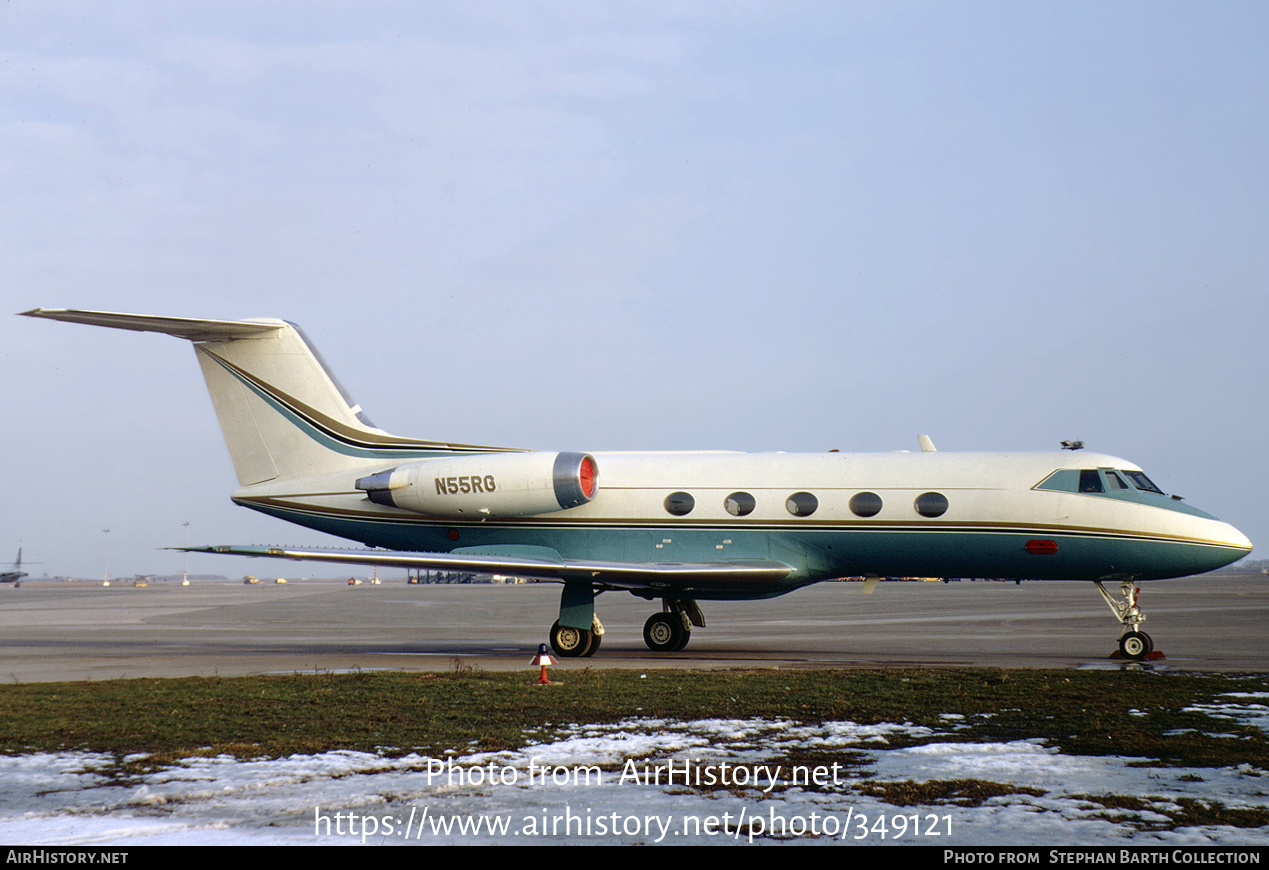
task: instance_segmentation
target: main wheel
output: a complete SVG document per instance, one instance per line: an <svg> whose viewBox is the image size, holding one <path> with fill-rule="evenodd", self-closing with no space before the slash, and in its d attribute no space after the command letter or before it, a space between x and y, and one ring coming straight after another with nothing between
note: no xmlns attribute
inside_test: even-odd
<svg viewBox="0 0 1269 870"><path fill-rule="evenodd" d="M686 642L686 633L683 628L680 619L677 615L668 613L658 613L651 616L645 624L643 631L645 643L650 650L658 652L670 652L679 650Z"/></svg>
<svg viewBox="0 0 1269 870"><path fill-rule="evenodd" d="M579 657L587 655L595 645L592 631L560 625L558 621L552 626L550 633L550 642L557 655L564 657Z"/></svg>
<svg viewBox="0 0 1269 870"><path fill-rule="evenodd" d="M1131 631L1122 635L1119 641L1119 649L1126 658L1137 660L1143 659L1153 650L1153 644L1150 636L1142 632Z"/></svg>
<svg viewBox="0 0 1269 870"><path fill-rule="evenodd" d="M690 629L682 629L682 638L677 647L676 650L680 651L686 648L691 638L691 633Z"/></svg>

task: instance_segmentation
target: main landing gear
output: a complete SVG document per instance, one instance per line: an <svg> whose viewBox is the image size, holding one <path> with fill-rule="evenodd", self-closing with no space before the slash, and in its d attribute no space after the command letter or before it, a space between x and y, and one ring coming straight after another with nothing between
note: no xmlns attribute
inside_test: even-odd
<svg viewBox="0 0 1269 870"><path fill-rule="evenodd" d="M1139 589L1134 581L1124 580L1120 587L1122 599L1116 599L1106 591L1101 582L1096 582L1099 592L1123 627L1123 631L1119 640L1119 651L1123 657L1132 660L1143 660L1150 656L1154 649L1152 637L1138 628L1147 619L1138 606Z"/></svg>
<svg viewBox="0 0 1269 870"><path fill-rule="evenodd" d="M652 615L646 622L644 628L644 640L649 649L655 652L672 652L684 649L689 642L692 626L705 627L704 618L697 603L693 600L663 599L663 612Z"/></svg>
<svg viewBox="0 0 1269 870"><path fill-rule="evenodd" d="M674 652L684 649L689 642L692 627L705 627L704 617L696 601L689 599L663 599L663 612L652 615L645 624L643 633L645 642L649 649L655 652ZM589 657L599 649L605 631L597 615L593 615L592 629L586 630L564 625L557 620L550 630L550 644L559 657Z"/></svg>
<svg viewBox="0 0 1269 870"><path fill-rule="evenodd" d="M557 655L564 657L588 657L594 654L600 647L603 635L605 631L596 614L590 630L584 630L562 625L557 621L550 630L550 642Z"/></svg>

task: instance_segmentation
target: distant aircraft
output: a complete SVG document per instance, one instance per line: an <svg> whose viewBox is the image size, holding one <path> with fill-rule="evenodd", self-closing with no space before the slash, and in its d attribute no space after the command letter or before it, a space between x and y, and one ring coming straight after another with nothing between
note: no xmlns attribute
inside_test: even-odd
<svg viewBox="0 0 1269 870"><path fill-rule="evenodd" d="M14 583L16 589L20 585L20 580L29 574L21 570L22 554L22 549L19 548L16 559L9 571L0 572L0 584Z"/></svg>
<svg viewBox="0 0 1269 870"><path fill-rule="evenodd" d="M1019 578L1093 581L1121 624L1120 650L1127 658L1142 659L1154 649L1137 602L1137 582L1207 572L1244 557L1253 547L1238 529L1161 491L1136 465L1110 456L1069 449L1045 453L939 453L925 436L919 453L852 454L636 453L546 452L401 438L376 428L336 381L299 328L280 319L225 321L37 308L26 316L172 335L193 342L240 482L233 501L263 513L385 550L315 550L245 546L193 547L188 550L349 564L505 574L559 581L563 586L559 614L549 638L560 656L592 656L605 634L594 604L597 594L620 589L663 605L643 626L647 647L662 652L684 649L693 628L706 625L699 601L764 599L832 578L866 576L865 592L882 576ZM1119 599L1104 590L1104 582L1119 583Z"/></svg>

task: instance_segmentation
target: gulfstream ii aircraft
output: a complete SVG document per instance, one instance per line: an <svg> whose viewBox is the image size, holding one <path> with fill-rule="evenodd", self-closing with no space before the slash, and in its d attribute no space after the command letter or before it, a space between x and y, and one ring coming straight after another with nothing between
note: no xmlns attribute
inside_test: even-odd
<svg viewBox="0 0 1269 870"><path fill-rule="evenodd" d="M395 437L375 427L345 393L298 327L278 319L227 321L37 308L27 316L176 336L193 342L239 480L233 501L263 513L381 549L336 551L244 546L188 548L197 551L341 563L508 574L562 583L559 617L549 635L560 656L592 656L605 631L594 610L597 594L620 589L663 605L644 625L644 640L653 651L679 651L705 621L699 601L767 599L828 579L863 575L868 592L879 578L899 576L1077 580L1094 582L1121 625L1120 651L1129 658L1144 658L1154 649L1137 602L1138 582L1207 572L1250 553L1251 542L1234 527L1161 491L1137 466L1118 458L1071 449L1044 453L942 454L922 435L921 452L873 454L618 453L552 452L469 445ZM1105 582L1120 583L1119 599L1106 591Z"/></svg>

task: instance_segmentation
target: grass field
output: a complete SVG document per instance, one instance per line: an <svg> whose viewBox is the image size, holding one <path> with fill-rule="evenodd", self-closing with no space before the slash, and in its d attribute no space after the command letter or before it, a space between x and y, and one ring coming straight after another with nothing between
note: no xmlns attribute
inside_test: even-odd
<svg viewBox="0 0 1269 870"><path fill-rule="evenodd" d="M1001 741L1038 738L1067 754L1139 756L1163 765L1213 767L1247 764L1269 771L1269 744L1262 729L1219 716L1231 693L1269 693L1269 676L1219 677L1127 671L947 670L840 670L689 673L681 671L586 671L569 673L563 684L539 688L528 674L456 671L442 674L370 673L27 684L0 687L0 751L10 754L80 749L149 757L149 765L191 755L230 754L239 757L278 757L340 748L390 754L508 750L552 737L556 728L578 723L611 723L630 718L676 719L759 718L800 722L908 723L946 730L950 717L962 717L955 734L965 741Z"/></svg>
<svg viewBox="0 0 1269 870"><path fill-rule="evenodd" d="M486 673L457 667L447 674L382 672L231 678L20 684L0 687L0 752L11 754L91 752L93 773L122 788L144 785L146 777L202 756L285 759L348 749L390 757L452 757L546 745L579 734L579 725L616 725L621 733L655 733L691 722L765 721L763 742L740 755L767 764L843 767L847 792L895 807L978 807L989 801L1059 800L1052 783L1042 788L1003 772L989 778L881 778L873 768L881 730L885 750L953 742L1000 745L1002 758L1025 740L1059 751L1052 762L1060 767L1063 756L1117 756L1119 765L1177 769L1180 784L1233 779L1248 784L1223 798L1126 794L1096 780L1073 793L1083 817L1096 812L1145 832L1191 828L1269 829L1269 804L1260 785L1268 770L1269 676L1202 676L1141 671L933 670L825 670L718 672L584 670L561 676L562 684L539 688L528 673ZM778 737L824 723L856 723L859 736L824 745Z"/></svg>

